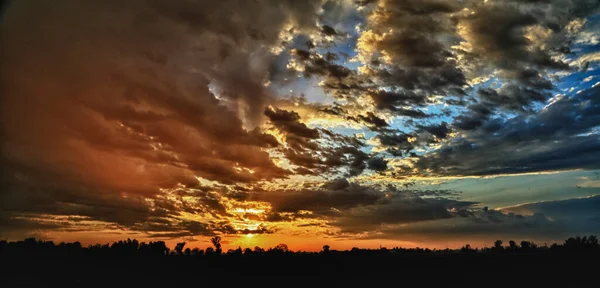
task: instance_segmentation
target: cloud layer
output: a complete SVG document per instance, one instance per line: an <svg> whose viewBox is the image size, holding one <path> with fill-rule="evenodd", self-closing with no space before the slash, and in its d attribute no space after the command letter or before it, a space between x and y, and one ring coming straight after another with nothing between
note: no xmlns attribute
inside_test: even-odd
<svg viewBox="0 0 600 288"><path fill-rule="evenodd" d="M301 234L301 227L314 227L319 235L346 238L385 238L422 240L444 235L481 235L492 232L563 238L562 232L599 232L593 211L579 213L573 207L595 205L595 197L525 205L501 211L482 208L487 204L462 198L460 191L413 186L416 182L441 177L468 177L600 168L600 93L596 33L600 3L594 0L502 1L457 0L359 1L340 0L178 1L84 1L60 0L47 3L40 1L10 1L3 10L0 36L1 154L0 227L11 237L39 231L119 231L166 238L250 234ZM566 227L584 218L586 224L570 230ZM443 227L457 226L452 232Z"/></svg>

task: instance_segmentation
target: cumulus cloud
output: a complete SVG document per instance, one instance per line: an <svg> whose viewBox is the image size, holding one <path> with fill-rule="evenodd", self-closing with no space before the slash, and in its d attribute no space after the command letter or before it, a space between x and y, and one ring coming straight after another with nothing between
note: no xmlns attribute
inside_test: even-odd
<svg viewBox="0 0 600 288"><path fill-rule="evenodd" d="M209 4L203 1L129 1L104 1L96 3L63 0L50 3L20 1L12 3L2 21L2 178L7 187L2 192L6 210L82 215L131 227L152 218L177 215L180 211L170 208L158 209L162 189L198 186L197 177L223 183L244 183L286 177L291 172L275 165L264 149L278 145L276 139L256 128L262 122L264 106L274 97L265 87L272 55L270 49L279 45L280 32L288 27L307 30L314 29L315 17L320 1L298 3L275 1L246 2L230 1Z"/></svg>
<svg viewBox="0 0 600 288"><path fill-rule="evenodd" d="M464 75L456 66L456 60L450 48L453 45L457 44L458 38L452 36L455 25L450 15L461 9L460 4L447 1L379 1L377 6L369 17L367 23L368 30L361 34L357 46L366 74L374 78L376 83L383 87L387 87L398 94L388 95L398 100L390 99L380 91L371 95L377 103L387 103L386 107L391 108L390 104L395 106L403 101L410 101L414 104L424 104L427 100L425 93L452 94L462 94L466 81Z"/></svg>
<svg viewBox="0 0 600 288"><path fill-rule="evenodd" d="M485 113L475 112L474 117L468 120L459 119L458 127L472 129L459 138L454 139L435 151L419 158L415 164L419 171L427 171L435 175L483 175L561 170L578 168L597 169L599 156L600 139L594 129L600 124L598 114L600 87L594 87L571 97L561 96L534 116L522 116L509 119L492 118L486 120Z"/></svg>

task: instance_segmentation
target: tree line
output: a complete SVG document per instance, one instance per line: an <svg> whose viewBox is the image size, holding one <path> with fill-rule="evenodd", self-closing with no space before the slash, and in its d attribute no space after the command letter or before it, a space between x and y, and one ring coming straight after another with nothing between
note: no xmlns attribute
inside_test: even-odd
<svg viewBox="0 0 600 288"><path fill-rule="evenodd" d="M84 246L79 242L67 243L63 242L56 244L52 241L46 241L33 238L28 238L21 241L0 240L0 256L114 256L150 256L154 257L171 256L220 256L279 255L310 255L319 254L324 255L341 254L345 255L368 254L498 254L512 254L517 253L521 254L566 253L600 253L599 239L594 235L582 237L578 236L569 238L562 243L556 243L542 246L530 241L522 241L518 243L512 240L508 241L506 246L502 240L496 240L490 248L472 248L468 243L459 249L404 248L400 247L372 249L362 249L357 247L343 251L331 250L329 245L324 245L322 250L318 252L291 251L286 244L279 244L273 247L266 249L257 246L253 248L222 250L221 237L217 236L211 238L212 247L208 247L204 249L196 248L186 248L186 242L177 243L173 249L169 248L164 241L139 242L135 239L120 240L109 244L99 244Z"/></svg>

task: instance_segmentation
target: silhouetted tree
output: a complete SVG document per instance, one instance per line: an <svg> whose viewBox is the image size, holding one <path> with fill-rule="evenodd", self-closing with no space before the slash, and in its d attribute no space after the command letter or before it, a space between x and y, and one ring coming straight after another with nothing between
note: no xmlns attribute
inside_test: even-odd
<svg viewBox="0 0 600 288"><path fill-rule="evenodd" d="M221 244L221 237L219 236L213 236L215 237L211 238L211 242L215 248L215 250L216 254L220 254L222 253Z"/></svg>
<svg viewBox="0 0 600 288"><path fill-rule="evenodd" d="M282 242L271 249L272 252L279 253L285 253L289 252L288 246Z"/></svg>
<svg viewBox="0 0 600 288"><path fill-rule="evenodd" d="M521 240L521 250L524 252L529 252L531 249L531 242L523 240L522 242Z"/></svg>
<svg viewBox="0 0 600 288"><path fill-rule="evenodd" d="M216 252L215 251L213 247L207 247L205 251L205 254L208 255L212 255Z"/></svg>
<svg viewBox="0 0 600 288"><path fill-rule="evenodd" d="M330 246L328 245L324 245L323 248L322 252L325 253L329 253L330 251Z"/></svg>
<svg viewBox="0 0 600 288"><path fill-rule="evenodd" d="M239 245L237 249L235 249L234 254L240 256L243 254L243 251L241 247Z"/></svg>
<svg viewBox="0 0 600 288"><path fill-rule="evenodd" d="M470 244L467 244L461 248L461 252L466 253L471 253L475 252L475 250L471 248Z"/></svg>
<svg viewBox="0 0 600 288"><path fill-rule="evenodd" d="M0 254L2 250L5 249L6 245L7 247L8 242L5 240L0 240Z"/></svg>
<svg viewBox="0 0 600 288"><path fill-rule="evenodd" d="M176 251L178 255L183 255L183 251L184 247L186 244L186 242L181 242L176 244L175 251Z"/></svg>
<svg viewBox="0 0 600 288"><path fill-rule="evenodd" d="M510 240L509 243L509 249L513 252L517 251L519 247L518 246L514 240Z"/></svg>
<svg viewBox="0 0 600 288"><path fill-rule="evenodd" d="M154 242L150 242L148 245L148 251L153 255L159 256L168 255L170 250L166 245L167 244L163 241L158 241Z"/></svg>
<svg viewBox="0 0 600 288"><path fill-rule="evenodd" d="M492 249L493 251L498 252L504 251L503 242L502 240L496 240L494 243L494 245Z"/></svg>
<svg viewBox="0 0 600 288"><path fill-rule="evenodd" d="M186 248L184 252L185 255L187 256L191 255L191 249L190 248Z"/></svg>
<svg viewBox="0 0 600 288"><path fill-rule="evenodd" d="M592 235L588 237L588 244L593 247L595 248L599 248L597 247L600 246L599 241L597 237L598 236Z"/></svg>
<svg viewBox="0 0 600 288"><path fill-rule="evenodd" d="M586 252L599 251L600 247L598 239L596 236L593 235L588 237L587 236L581 237L580 236L568 238L563 245L562 250L572 253L577 252Z"/></svg>
<svg viewBox="0 0 600 288"><path fill-rule="evenodd" d="M242 255L242 251L241 247L238 247L238 248L234 250L235 249L230 249L227 251L227 255L234 256L240 256Z"/></svg>

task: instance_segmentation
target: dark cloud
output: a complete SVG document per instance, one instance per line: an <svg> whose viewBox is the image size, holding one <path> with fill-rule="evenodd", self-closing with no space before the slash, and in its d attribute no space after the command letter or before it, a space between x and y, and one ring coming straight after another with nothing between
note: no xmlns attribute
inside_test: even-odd
<svg viewBox="0 0 600 288"><path fill-rule="evenodd" d="M438 138L439 139L445 139L451 131L451 129L447 122L441 122L440 124L424 125L417 125L418 128L422 131L428 132L430 134Z"/></svg>
<svg viewBox="0 0 600 288"><path fill-rule="evenodd" d="M494 107L516 112L530 112L533 104L543 102L552 96L548 91L554 88L548 77L549 71L564 70L569 69L569 65L561 60L560 53L571 53L568 48L573 40L574 28L568 26L575 19L592 15L600 8L598 1L579 1L558 0L554 1L491 1L474 5L470 13L459 16L459 21L463 26L462 35L471 47L468 52L464 51L462 65L473 78L488 74L494 69L500 72L496 76L507 82L498 90L488 89L480 91L480 99Z"/></svg>
<svg viewBox="0 0 600 288"><path fill-rule="evenodd" d="M372 170L377 171L379 172L384 171L387 169L388 161L380 157L373 157L367 161L367 167Z"/></svg>
<svg viewBox="0 0 600 288"><path fill-rule="evenodd" d="M319 134L318 130L309 128L303 123L299 122L300 118L299 114L293 111L288 111L276 108L268 107L264 113L273 125L279 129L283 132L291 134L296 136L305 138L314 139L319 138Z"/></svg>
<svg viewBox="0 0 600 288"><path fill-rule="evenodd" d="M350 97L354 97L361 91L365 91L367 87L372 85L370 80L357 74L355 70L350 69L344 65L337 64L338 57L336 53L326 52L322 55L313 50L307 50L296 48L289 50L292 57L291 61L294 73L298 72L307 79L312 79L318 77L322 79L320 85L325 91L330 93L335 97L344 99Z"/></svg>
<svg viewBox="0 0 600 288"><path fill-rule="evenodd" d="M337 36L338 34L338 32L332 27L327 25L323 25L321 28L321 32L326 35L329 36Z"/></svg>
<svg viewBox="0 0 600 288"><path fill-rule="evenodd" d="M275 212L298 212L303 210L321 214L327 214L334 213L331 209L345 209L361 205L372 204L386 195L372 188L353 183L344 178L340 178L323 184L318 189L308 189L292 191L283 191L280 193L268 192L270 197L266 200L271 203L272 207Z"/></svg>
<svg viewBox="0 0 600 288"><path fill-rule="evenodd" d="M409 91L404 91L392 92L380 90L380 91L369 93L370 98L374 101L375 107L381 110L386 109L391 111L395 111L399 110L403 106L425 106L428 101L424 94L419 94Z"/></svg>
<svg viewBox="0 0 600 288"><path fill-rule="evenodd" d="M466 112L454 118L453 125L458 128L462 130L473 130L480 127L490 118L493 111L492 109L485 105L479 104L475 104L468 106ZM481 90L480 89L481 93L485 93L485 90Z"/></svg>
<svg viewBox="0 0 600 288"><path fill-rule="evenodd" d="M428 103L430 94L452 95L459 94L464 94L463 88L467 83L461 69L457 67L454 55L450 47L458 43L459 38L453 36L456 23L450 16L462 8L460 3L448 1L380 1L378 6L369 17L368 23L369 33L364 33L359 39L359 47L368 67L367 75L373 78L380 86L389 88L392 93L379 91L370 95L379 109L397 110L401 112L411 111L396 109L407 105L423 106ZM419 114L402 113L407 117L423 116Z"/></svg>
<svg viewBox="0 0 600 288"><path fill-rule="evenodd" d="M471 241L483 242L491 242L497 239L503 239L507 241L511 239L526 239L541 242L561 241L565 238L574 235L596 234L600 229L600 224L598 220L599 196L593 197L534 203L517 206L500 210L486 209L476 209L467 217L455 217L439 221L425 222L402 226L398 226L382 229L377 237L382 238L399 239L417 241L433 241L442 237L448 241L461 240L468 236Z"/></svg>
<svg viewBox="0 0 600 288"><path fill-rule="evenodd" d="M545 93L538 90L527 88L517 86L517 85L508 84L497 90L487 88L478 90L479 98L485 103L493 107L497 107L512 111L526 111L530 107L532 103L540 103L549 98L550 93Z"/></svg>
<svg viewBox="0 0 600 288"><path fill-rule="evenodd" d="M362 206L351 209L341 217L333 222L332 225L341 228L341 233L362 233L366 232L377 231L383 226L387 224L399 224L416 223L424 221L446 219L458 217L463 217L469 213L463 210L477 203L440 198L423 198L416 196L406 196L402 195L374 205Z"/></svg>
<svg viewBox="0 0 600 288"><path fill-rule="evenodd" d="M358 115L358 118L363 122L369 126L370 126L376 129L388 127L389 125L385 120L379 117L373 113L371 112L367 112L366 116L364 115Z"/></svg>
<svg viewBox="0 0 600 288"><path fill-rule="evenodd" d="M198 186L197 177L228 184L253 182L285 177L292 172L276 166L264 149L278 145L276 139L254 128L262 122L264 106L272 101L271 92L264 86L273 57L270 48L278 45L280 30L289 23L300 29L316 31L316 13L321 1L266 1L254 2L222 1L217 4L199 1L104 1L95 3L62 0L49 2L14 1L5 13L2 26L1 81L2 191L4 222L26 212L59 215L81 215L96 220L119 224L126 228L144 231L143 223L166 221L175 228L183 225L178 219L182 211L197 214L208 213L220 218L225 212L217 197L196 195L196 201L188 204L164 197L165 189ZM301 127L292 132L311 137L319 134ZM205 233L203 229L190 229L190 233ZM205 231L222 231L209 225Z"/></svg>
<svg viewBox="0 0 600 288"><path fill-rule="evenodd" d="M370 4L376 3L379 1L377 0L355 0L354 3L360 6L366 6Z"/></svg>
<svg viewBox="0 0 600 288"><path fill-rule="evenodd" d="M335 133L329 132L334 137L327 137L332 140L341 140L337 143L331 141L332 145L323 145L312 143L316 145L308 149L292 145L288 148L281 149L282 153L289 162L294 165L299 166L295 171L305 175L322 175L340 173L339 168L345 168L346 175L355 176L361 174L366 167L365 161L369 159L369 155L359 149L363 144L359 141L350 137L339 135L335 135Z"/></svg>
<svg viewBox="0 0 600 288"><path fill-rule="evenodd" d="M361 149L366 145L359 137L340 134L323 128L309 128L302 122L298 113L277 108L268 108L266 114L270 121L285 137L286 144L273 150L277 151L294 166L294 173L301 175L339 176L339 172L349 176L356 176L362 173L366 167L365 161L369 160L369 155ZM349 112L337 105L329 106L303 103L303 108L314 112L338 116L356 122L363 121L345 114ZM373 118L369 120L378 121Z"/></svg>
<svg viewBox="0 0 600 288"><path fill-rule="evenodd" d="M400 156L409 152L414 148L415 148L413 144L409 141L410 135L403 133L380 133L379 135L375 136L379 141L381 147L386 148L388 152L396 156Z"/></svg>
<svg viewBox="0 0 600 288"><path fill-rule="evenodd" d="M348 77L353 73L350 69L344 66L335 64L329 61L332 61L331 56L327 59L320 56L316 54L312 54L308 51L299 49L293 49L292 52L304 66L303 69L303 73L305 77L311 77L314 75L325 76L328 78L340 80Z"/></svg>
<svg viewBox="0 0 600 288"><path fill-rule="evenodd" d="M341 107L341 106L334 104L335 105L326 106L320 109L319 110L319 111L330 115L339 116L344 116L348 114L348 111Z"/></svg>
<svg viewBox="0 0 600 288"><path fill-rule="evenodd" d="M416 119L426 118L431 116L420 110L416 109L415 109L400 108L396 110L396 114L400 116L404 116L412 118L418 118Z"/></svg>
<svg viewBox="0 0 600 288"><path fill-rule="evenodd" d="M242 229L235 229L233 226L226 222L215 222L205 223L194 221L185 221L176 226L166 226L160 225L152 227L146 227L145 231L157 231L149 235L151 238L178 238L194 236L213 236L221 234L229 235L234 234L273 234L275 231L261 224L255 229L250 229L246 228Z"/></svg>
<svg viewBox="0 0 600 288"><path fill-rule="evenodd" d="M464 120L455 125L462 129L470 129L463 137L455 139L434 152L423 156L415 163L422 172L430 168L433 174L452 175L481 175L532 172L581 168L582 169L598 169L600 140L594 128L600 125L599 111L600 87L596 86L572 96L559 96L535 115L514 117L510 119L486 119L481 112L472 112L476 120ZM470 111L477 111L478 107L473 107Z"/></svg>
<svg viewBox="0 0 600 288"><path fill-rule="evenodd" d="M538 202L530 203L504 208L501 211L505 213L512 213L524 215L540 213L552 218L565 219L573 218L590 220L600 216L600 196L597 195L589 197L550 201Z"/></svg>
<svg viewBox="0 0 600 288"><path fill-rule="evenodd" d="M268 217L269 221L290 221L301 218L315 218L325 220L332 226L340 228L343 233L360 233L378 230L383 224L399 224L414 223L423 221L468 216L466 209L476 203L454 200L446 197L456 195L454 191L414 190L399 190L392 186L383 187L363 185L351 182L344 178L340 178L325 183L317 187L307 187L296 190L274 191L266 191L252 196L269 202L274 210ZM301 213L306 210L311 213Z"/></svg>
<svg viewBox="0 0 600 288"><path fill-rule="evenodd" d="M508 3L494 2L489 5L478 5L475 9L473 14L469 14L463 21L467 25L469 33L467 37L469 41L472 45L478 57L484 57L492 61L501 68L511 69L520 66L520 62L543 65L559 68L564 68L565 64L551 61L547 63L542 61L542 59L549 59L549 55L540 50L533 52L528 49L530 41L526 36L524 28L540 23L539 21L531 11L525 11L518 6Z"/></svg>

